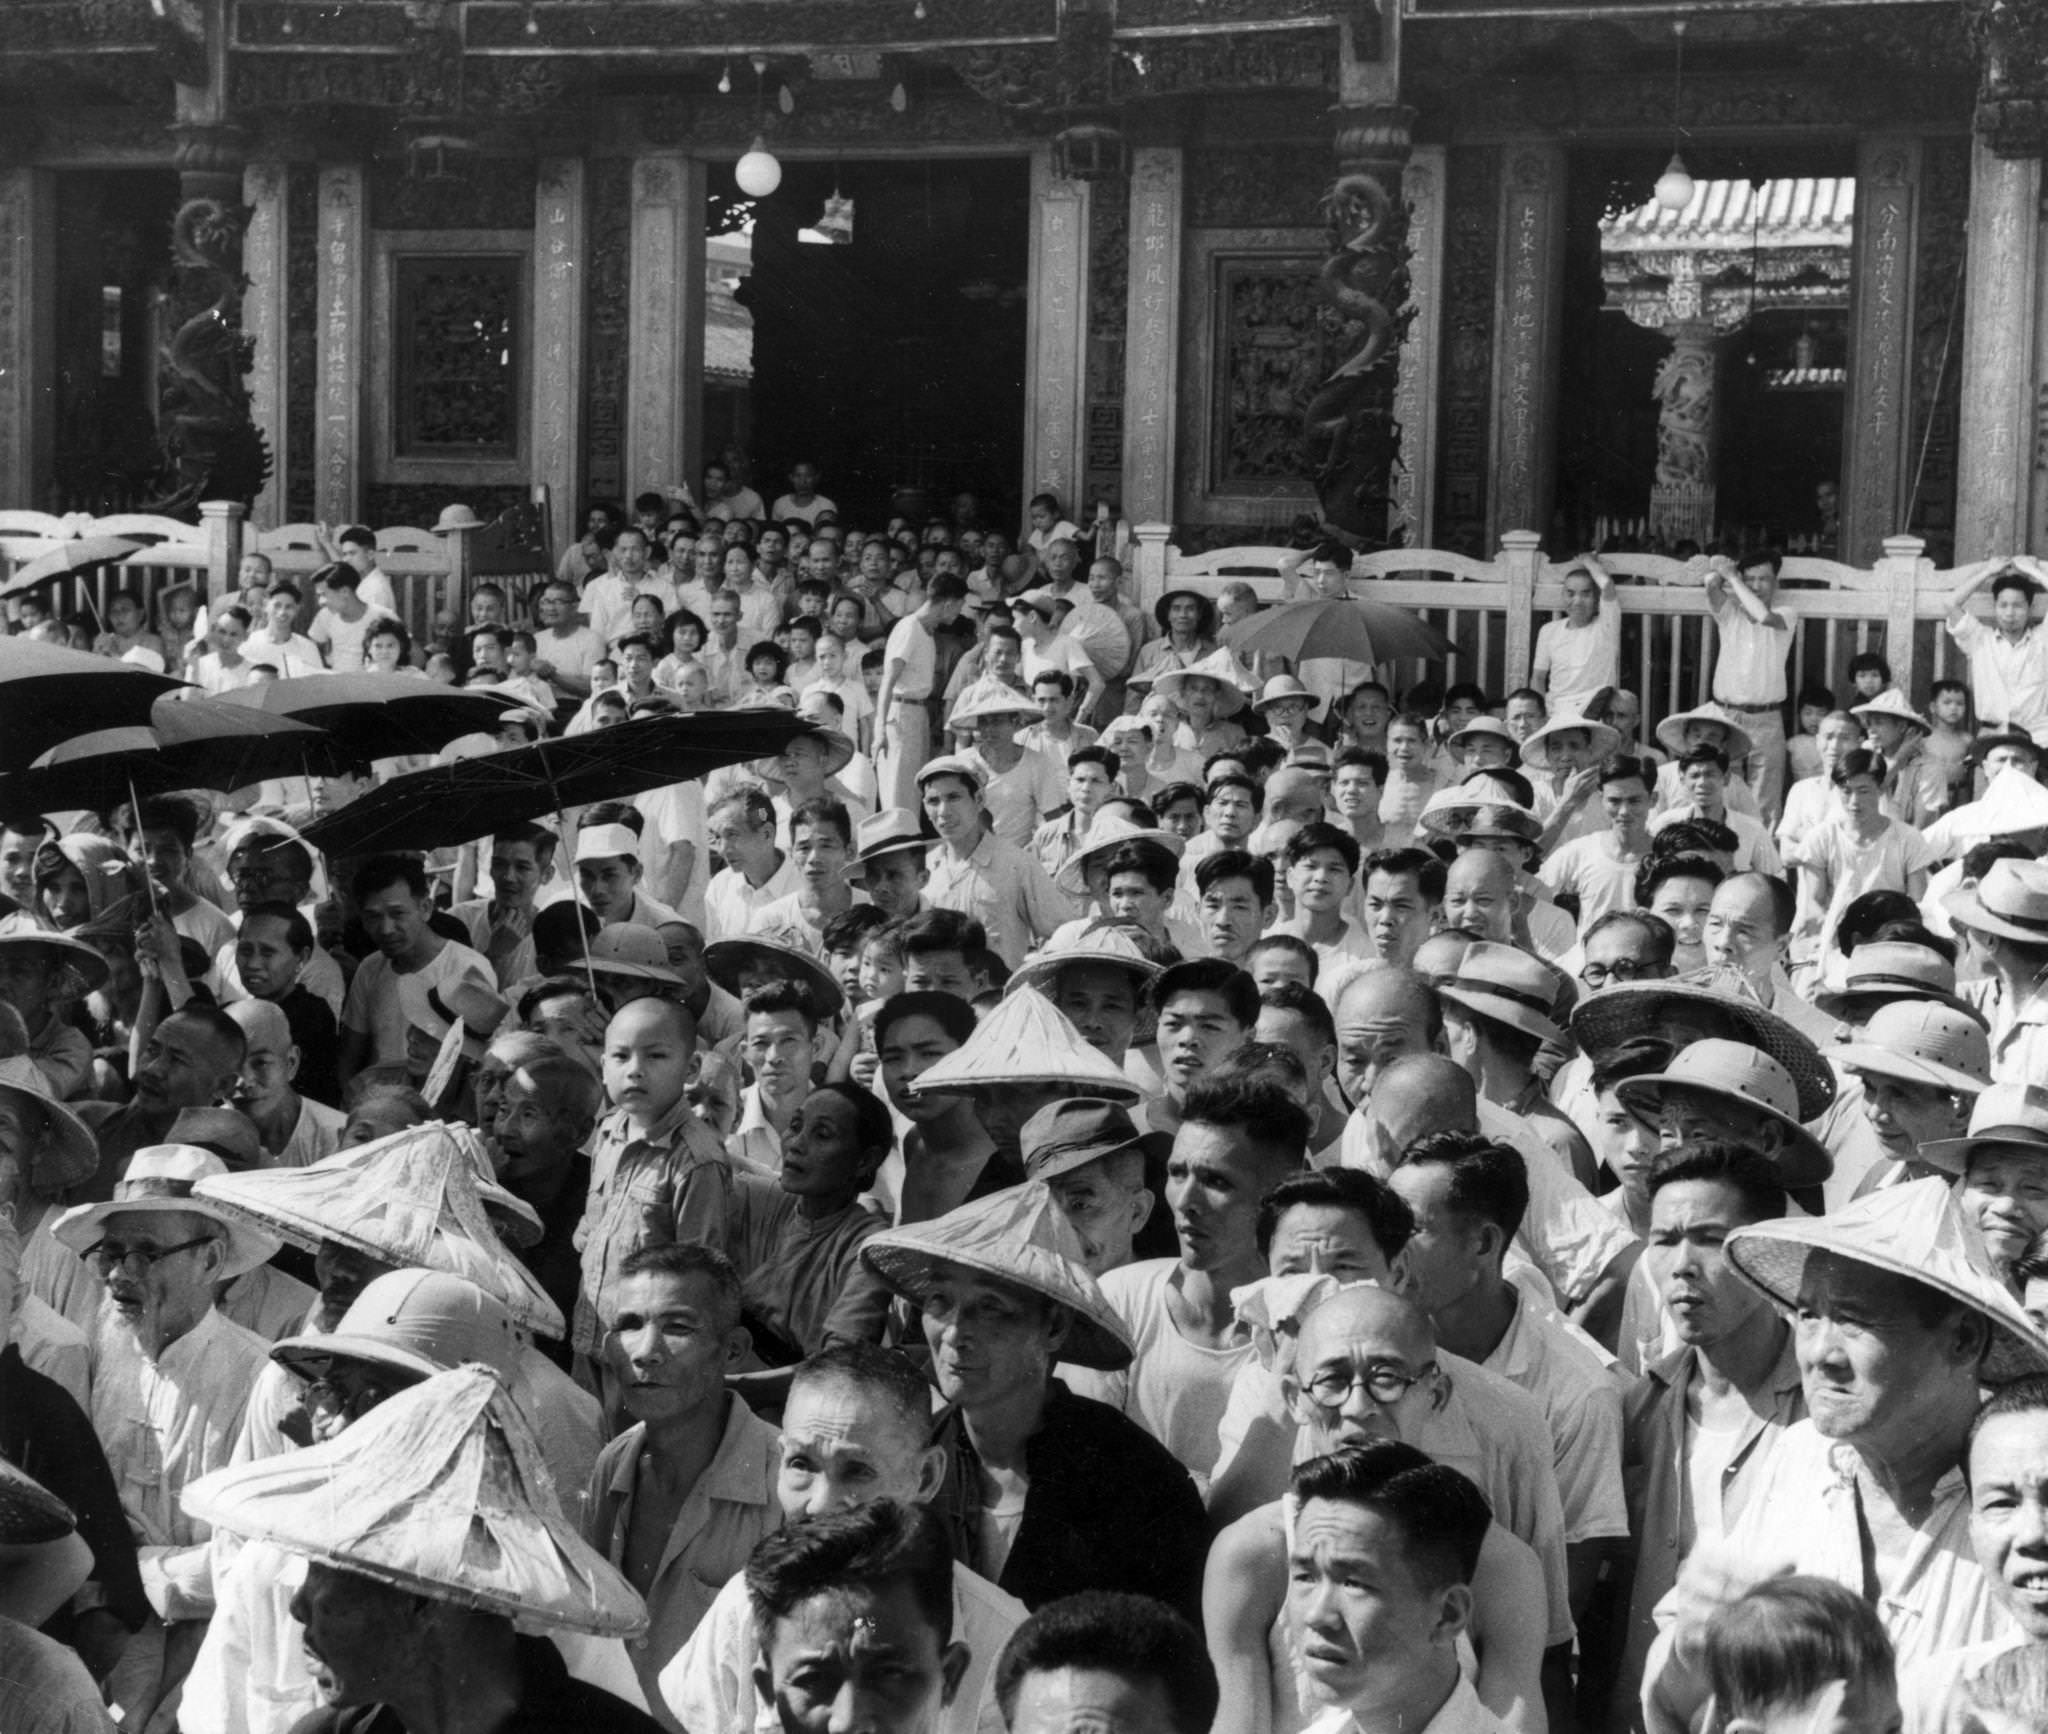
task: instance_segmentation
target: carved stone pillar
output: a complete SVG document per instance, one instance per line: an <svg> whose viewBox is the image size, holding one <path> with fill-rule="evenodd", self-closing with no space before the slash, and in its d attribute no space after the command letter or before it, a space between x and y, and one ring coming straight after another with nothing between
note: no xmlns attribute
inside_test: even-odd
<svg viewBox="0 0 2048 1734"><path fill-rule="evenodd" d="M696 479L701 466L705 271L705 165L681 155L668 153L638 157L632 167L628 293L628 356L625 419L625 477L627 494Z"/></svg>
<svg viewBox="0 0 2048 1734"><path fill-rule="evenodd" d="M55 315L55 185L49 170L17 167L0 170L0 507L31 510L48 506L54 431L56 334Z"/></svg>
<svg viewBox="0 0 2048 1734"><path fill-rule="evenodd" d="M1489 517L1491 543L1510 530L1548 531L1553 502L1567 165L1566 149L1560 144L1531 142L1504 146L1496 303L1497 336L1490 445L1493 486Z"/></svg>
<svg viewBox="0 0 2048 1734"><path fill-rule="evenodd" d="M249 213L243 244L243 268L249 284L243 296L242 327L250 343L250 419L266 438L272 457L272 469L253 505L252 524L271 529L286 521L286 478L289 467L287 412L288 398L288 166L281 162L252 163L244 170L241 198Z"/></svg>
<svg viewBox="0 0 2048 1734"><path fill-rule="evenodd" d="M1676 319L1662 328L1673 347L1654 380L1653 391L1659 402L1656 467L1649 512L1652 533L1668 545L1684 538L1704 543L1713 537L1715 524L1716 382L1715 325L1706 318Z"/></svg>
<svg viewBox="0 0 2048 1734"><path fill-rule="evenodd" d="M332 165L321 168L318 191L317 340L315 382L314 495L317 519L338 524L355 520L361 514L363 433L364 318L367 259L367 219L363 171L357 165Z"/></svg>
<svg viewBox="0 0 2048 1734"><path fill-rule="evenodd" d="M1917 137L1881 134L1859 140L1853 267L1855 289L1850 344L1850 374L1845 415L1845 455L1839 559L1868 567L1880 557L1884 538L1904 530L1911 473L1910 430L1910 381L1921 149Z"/></svg>
<svg viewBox="0 0 2048 1734"><path fill-rule="evenodd" d="M1413 314L1402 340L1393 400L1400 458L1390 485L1389 538L1411 547L1433 547L1438 386L1442 324L1442 283L1445 234L1447 151L1442 145L1415 147L1403 175L1403 196L1408 209L1409 303Z"/></svg>
<svg viewBox="0 0 2048 1734"><path fill-rule="evenodd" d="M581 442L586 251L584 168L581 158L546 158L538 163L534 248L534 313L531 421L533 432L533 480L550 488L552 545L562 550L574 539L582 482Z"/></svg>
<svg viewBox="0 0 2048 1734"><path fill-rule="evenodd" d="M1023 489L1025 499L1041 492L1053 492L1070 513L1079 513L1085 503L1075 497L1082 475L1087 327L1088 184L1054 177L1047 148L1032 153L1027 328L1026 414Z"/></svg>
<svg viewBox="0 0 2048 1734"><path fill-rule="evenodd" d="M1170 521L1172 515L1181 288L1180 260L1183 189L1183 152L1177 147L1143 147L1134 152L1130 190L1127 340L1125 354L1125 431L1121 495L1123 514L1131 522Z"/></svg>
<svg viewBox="0 0 2048 1734"><path fill-rule="evenodd" d="M1324 199L1329 218L1329 252L1319 282L1320 292L1349 334L1338 362L1311 397L1304 415L1304 448L1325 519L1376 547L1385 545L1390 506L1390 482L1399 446L1393 415L1403 314L1409 283L1405 241L1407 225L1402 179L1409 155L1414 110L1398 104L1384 103L1340 108L1335 140L1337 175Z"/></svg>
<svg viewBox="0 0 2048 1734"><path fill-rule="evenodd" d="M1962 565L2027 547L2031 419L2043 355L2037 346L2034 315L2043 291L2041 201L2044 174L2039 159L2002 159L1980 138L1973 149L1960 375L1955 561Z"/></svg>

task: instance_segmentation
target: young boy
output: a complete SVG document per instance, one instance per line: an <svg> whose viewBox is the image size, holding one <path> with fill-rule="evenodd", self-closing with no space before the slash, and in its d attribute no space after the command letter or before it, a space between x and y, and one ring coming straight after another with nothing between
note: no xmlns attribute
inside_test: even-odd
<svg viewBox="0 0 2048 1734"><path fill-rule="evenodd" d="M1977 726L1982 732L2001 733L2009 729L2030 733L2048 727L2048 625L2031 620L2033 603L2040 592L2044 570L2039 561L2026 556L1983 562L1951 592L1946 623L1952 638L1968 657ZM1988 582L1992 588L1992 622L1988 626L1969 609L1970 598Z"/></svg>
<svg viewBox="0 0 2048 1734"><path fill-rule="evenodd" d="M1345 908L1355 886L1362 855L1356 839L1342 829L1320 820L1303 825L1286 844L1282 856L1295 911L1291 918L1276 925L1273 932L1293 934L1310 944L1317 954L1320 975L1332 975L1343 965L1373 960L1375 954L1360 929L1346 917Z"/></svg>
<svg viewBox="0 0 2048 1734"><path fill-rule="evenodd" d="M1389 837L1404 841L1410 837L1422 810L1437 787L1437 777L1429 765L1429 731L1427 721L1420 715L1409 711L1390 720L1386 730L1387 773L1379 801L1378 816Z"/></svg>

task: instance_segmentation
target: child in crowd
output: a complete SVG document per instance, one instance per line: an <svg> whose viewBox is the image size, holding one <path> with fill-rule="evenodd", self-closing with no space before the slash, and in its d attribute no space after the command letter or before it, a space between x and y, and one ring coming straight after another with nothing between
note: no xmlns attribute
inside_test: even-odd
<svg viewBox="0 0 2048 1734"><path fill-rule="evenodd" d="M445 651L437 651L428 657L425 667L426 677L439 684L454 686L459 684L459 676L454 657Z"/></svg>
<svg viewBox="0 0 2048 1734"><path fill-rule="evenodd" d="M163 639L147 629L145 609L139 597L131 591L115 592L106 606L107 630L92 643L95 654L117 659L125 658L133 651L153 652L158 659L158 669L168 668L169 658Z"/></svg>
<svg viewBox="0 0 2048 1734"><path fill-rule="evenodd" d="M1819 775L1822 770L1817 737L1822 720L1836 710L1834 696L1828 687L1813 682L1800 690L1797 702L1797 731L1788 741L1789 774L1794 782Z"/></svg>
<svg viewBox="0 0 2048 1734"><path fill-rule="evenodd" d="M818 678L819 671L815 653L822 632L816 618L799 615L786 625L788 664L785 677L786 684L799 695Z"/></svg>
<svg viewBox="0 0 2048 1734"><path fill-rule="evenodd" d="M1853 656L1850 665L1850 674L1854 695L1851 706L1872 703L1888 697L1902 704L1906 702L1905 697L1894 685L1888 662L1882 655L1872 652L1864 652Z"/></svg>
<svg viewBox="0 0 2048 1734"><path fill-rule="evenodd" d="M1785 809L1775 834L1785 860L1796 862L1801 843L1814 827L1841 811L1832 777L1843 756L1865 744L1865 732L1860 720L1846 711L1833 711L1819 721L1811 736L1801 735L1794 741L1809 740L1816 770L1795 783L1788 790Z"/></svg>
<svg viewBox="0 0 2048 1734"><path fill-rule="evenodd" d="M1900 1710L1893 1650L1875 1610L1864 1598L1827 1579L1787 1575L1765 1581L1711 1616L1704 1633L1704 1664L1714 1699L1709 1725L1728 1734L1889 1734L1899 1726Z"/></svg>
<svg viewBox="0 0 2048 1734"><path fill-rule="evenodd" d="M793 706L794 697L785 681L789 660L787 652L771 641L762 641L747 651L746 678L733 696L736 709L781 704Z"/></svg>
<svg viewBox="0 0 2048 1734"><path fill-rule="evenodd" d="M532 705L541 715L551 715L554 707L553 689L532 672L537 652L536 639L530 631L520 630L511 633L504 641L507 676L499 683Z"/></svg>
<svg viewBox="0 0 2048 1734"><path fill-rule="evenodd" d="M1424 806L1438 786L1438 775L1430 763L1429 723L1415 712L1405 712L1391 720L1387 727L1387 772L1379 803L1379 817L1389 837L1402 840L1411 835Z"/></svg>
<svg viewBox="0 0 2048 1734"><path fill-rule="evenodd" d="M1924 758L1938 767L1948 782L1951 806L1963 804L1971 798L1970 784L1972 732L1969 714L1969 688L1963 681L1952 679L1936 680L1930 689L1929 718L1932 728L1923 748Z"/></svg>

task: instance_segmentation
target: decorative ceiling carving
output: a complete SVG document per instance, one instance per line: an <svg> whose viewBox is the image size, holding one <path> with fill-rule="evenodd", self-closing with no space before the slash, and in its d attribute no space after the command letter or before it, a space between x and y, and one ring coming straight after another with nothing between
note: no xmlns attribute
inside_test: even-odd
<svg viewBox="0 0 2048 1734"><path fill-rule="evenodd" d="M2048 12L2038 0L1963 0L1968 36L1975 49L1981 70L1975 128L1998 154L2009 157L2048 155Z"/></svg>

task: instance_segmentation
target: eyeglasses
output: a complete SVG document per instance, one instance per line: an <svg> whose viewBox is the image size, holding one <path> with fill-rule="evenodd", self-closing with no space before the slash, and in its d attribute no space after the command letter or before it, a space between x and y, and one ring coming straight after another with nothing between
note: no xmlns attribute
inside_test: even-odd
<svg viewBox="0 0 2048 1734"><path fill-rule="evenodd" d="M127 1276L140 1278L159 1262L175 1254L210 1242L215 1236L208 1234L162 1249L124 1247L103 1240L89 1249L87 1254L104 1277L119 1268Z"/></svg>
<svg viewBox="0 0 2048 1734"><path fill-rule="evenodd" d="M1327 1409L1339 1409L1352 1391L1362 1385L1374 1401L1386 1405L1397 1403L1417 1384L1433 1379L1439 1368L1434 1362L1412 1371L1396 1363L1375 1361L1360 1370L1344 1371L1331 1367L1307 1382L1306 1390L1315 1402Z"/></svg>
<svg viewBox="0 0 2048 1734"><path fill-rule="evenodd" d="M1618 960L1610 965L1594 963L1585 965L1578 974L1580 979L1587 987L1597 990L1605 986L1609 980L1628 982L1648 978L1655 967L1649 963Z"/></svg>

